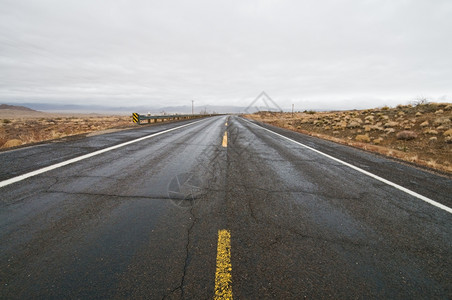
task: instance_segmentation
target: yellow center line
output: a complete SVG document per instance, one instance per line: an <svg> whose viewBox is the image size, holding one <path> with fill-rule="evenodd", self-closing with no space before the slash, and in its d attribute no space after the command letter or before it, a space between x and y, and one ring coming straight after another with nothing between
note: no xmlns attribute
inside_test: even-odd
<svg viewBox="0 0 452 300"><path fill-rule="evenodd" d="M219 230L218 234L217 258L216 263L217 263L215 281L215 293L214 300L227 299L233 299L232 294L232 280L231 249L231 242L230 244L231 235L228 230Z"/></svg>
<svg viewBox="0 0 452 300"><path fill-rule="evenodd" d="M222 144L223 147L227 147L227 132L225 132L223 137Z"/></svg>
<svg viewBox="0 0 452 300"><path fill-rule="evenodd" d="M225 125L226 127L228 123L226 121Z"/></svg>

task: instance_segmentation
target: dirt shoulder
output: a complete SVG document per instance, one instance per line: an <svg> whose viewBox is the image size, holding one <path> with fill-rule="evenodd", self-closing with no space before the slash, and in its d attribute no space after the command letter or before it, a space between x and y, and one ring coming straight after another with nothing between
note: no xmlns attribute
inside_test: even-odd
<svg viewBox="0 0 452 300"><path fill-rule="evenodd" d="M100 133L106 130L118 130L137 127L137 125L132 123L131 116L112 116L81 114L58 114L33 111L20 111L16 110L2 109L0 112L0 149L4 149L43 142L44 141L53 140L65 137L86 134L91 134Z"/></svg>
<svg viewBox="0 0 452 300"><path fill-rule="evenodd" d="M250 119L340 143L374 152L438 170L452 175L452 103L431 103L414 106L408 105L400 105L395 108L386 107L374 109L332 112L307 112L291 114L287 113L261 112L244 116Z"/></svg>

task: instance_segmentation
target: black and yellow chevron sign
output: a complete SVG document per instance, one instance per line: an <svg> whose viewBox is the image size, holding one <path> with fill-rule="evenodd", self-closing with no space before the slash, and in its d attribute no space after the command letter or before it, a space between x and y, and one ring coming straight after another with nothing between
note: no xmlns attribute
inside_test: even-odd
<svg viewBox="0 0 452 300"><path fill-rule="evenodd" d="M134 123L139 123L139 114L138 113L134 113L132 114L133 120Z"/></svg>

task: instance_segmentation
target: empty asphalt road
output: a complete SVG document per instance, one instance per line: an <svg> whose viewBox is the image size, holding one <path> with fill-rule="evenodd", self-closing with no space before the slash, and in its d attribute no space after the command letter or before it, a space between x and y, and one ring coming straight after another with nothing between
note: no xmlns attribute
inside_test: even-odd
<svg viewBox="0 0 452 300"><path fill-rule="evenodd" d="M256 124L236 116L218 116L200 120L145 126L136 129L46 144L0 153L0 299L110 299L114 298L171 299L211 299L217 296L231 296L236 299L339 299L362 298L421 299L452 299L452 183L451 179L355 149L265 125Z"/></svg>

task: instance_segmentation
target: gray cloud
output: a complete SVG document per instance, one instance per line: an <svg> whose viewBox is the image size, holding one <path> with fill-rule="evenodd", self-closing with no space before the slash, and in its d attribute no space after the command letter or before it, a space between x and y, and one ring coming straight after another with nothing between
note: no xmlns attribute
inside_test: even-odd
<svg viewBox="0 0 452 300"><path fill-rule="evenodd" d="M329 1L99 1L2 0L0 4L0 102L27 101L69 103L78 102L121 106L128 105L186 105L194 98L199 104L248 105L263 89L284 108L294 103L301 108L350 108L402 103L421 95L450 101L452 76L452 19L452 1L387 1L383 0Z"/></svg>

